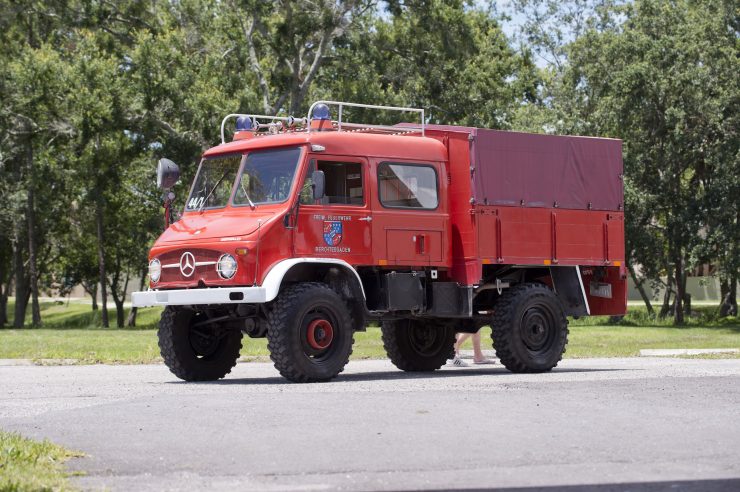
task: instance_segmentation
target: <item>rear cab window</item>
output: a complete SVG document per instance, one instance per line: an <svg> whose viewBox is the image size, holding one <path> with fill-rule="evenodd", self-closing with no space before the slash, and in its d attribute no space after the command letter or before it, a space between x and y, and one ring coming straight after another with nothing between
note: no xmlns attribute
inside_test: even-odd
<svg viewBox="0 0 740 492"><path fill-rule="evenodd" d="M430 210L436 210L439 204L437 171L432 165L424 164L383 162L378 165L378 177L379 199L382 206L388 208L396 208Z"/></svg>

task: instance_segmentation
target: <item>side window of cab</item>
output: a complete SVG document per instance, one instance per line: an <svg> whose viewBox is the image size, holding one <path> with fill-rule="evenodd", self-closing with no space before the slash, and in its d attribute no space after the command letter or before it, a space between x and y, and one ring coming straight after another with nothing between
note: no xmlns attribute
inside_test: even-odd
<svg viewBox="0 0 740 492"><path fill-rule="evenodd" d="M422 164L383 162L378 165L378 176L379 198L381 205L386 208L395 208L429 210L436 210L439 204L438 193L438 182L436 169L432 165Z"/></svg>
<svg viewBox="0 0 740 492"><path fill-rule="evenodd" d="M300 203L307 205L348 205L363 206L365 202L363 168L361 162L318 160L312 160L300 194ZM313 200L313 192L311 176L313 170L323 171L325 178L325 195L320 201Z"/></svg>

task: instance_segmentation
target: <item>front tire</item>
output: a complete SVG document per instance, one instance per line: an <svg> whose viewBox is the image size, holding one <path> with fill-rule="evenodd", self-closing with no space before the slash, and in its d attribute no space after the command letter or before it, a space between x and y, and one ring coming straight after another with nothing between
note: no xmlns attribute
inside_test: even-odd
<svg viewBox="0 0 740 492"><path fill-rule="evenodd" d="M567 344L568 323L559 300L550 288L542 284L530 283L516 286L506 291L495 304L492 325L493 345L497 356L505 367L514 373L536 373L550 371L561 360Z"/></svg>
<svg viewBox="0 0 740 492"><path fill-rule="evenodd" d="M219 329L218 324L206 324L195 326L208 319L204 313L186 309L167 306L162 313L158 331L158 344L165 363L173 374L186 381L209 381L221 379L235 366L240 353L242 335L239 330Z"/></svg>
<svg viewBox="0 0 740 492"><path fill-rule="evenodd" d="M344 369L352 352L353 336L352 320L348 307L340 296L325 284L319 283L301 283L286 288L278 297L271 308L267 317L268 323L267 339L270 356L277 370L288 380L299 383L328 381L334 378Z"/></svg>
<svg viewBox="0 0 740 492"><path fill-rule="evenodd" d="M443 366L454 353L455 333L452 326L444 326L431 321L405 319L393 321L383 321L381 327L383 344L387 354L393 364L401 370L413 372L424 372L436 370Z"/></svg>

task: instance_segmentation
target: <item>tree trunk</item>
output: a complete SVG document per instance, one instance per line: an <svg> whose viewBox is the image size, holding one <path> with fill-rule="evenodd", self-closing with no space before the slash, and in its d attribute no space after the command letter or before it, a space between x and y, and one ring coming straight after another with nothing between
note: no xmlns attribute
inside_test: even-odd
<svg viewBox="0 0 740 492"><path fill-rule="evenodd" d="M128 327L135 327L136 325L136 320L138 308L134 306L132 306L132 307L127 318L126 325Z"/></svg>
<svg viewBox="0 0 740 492"><path fill-rule="evenodd" d="M27 306L26 297L27 288L26 275L23 258L22 242L20 241L23 222L19 221L16 227L16 236L13 245L15 277L15 305L13 326L16 328L22 328L25 322L26 308Z"/></svg>
<svg viewBox="0 0 740 492"><path fill-rule="evenodd" d="M722 277L720 279L720 296L719 313L720 317L724 317L728 316L729 305L727 304L726 299L729 293L730 287L730 283L728 278Z"/></svg>
<svg viewBox="0 0 740 492"><path fill-rule="evenodd" d="M128 327L136 327L136 320L138 311L137 307L132 306L131 310L126 323ZM148 271L144 270L141 277L139 291L143 291L145 285L147 272Z"/></svg>
<svg viewBox="0 0 740 492"><path fill-rule="evenodd" d="M671 297L673 285L673 278L672 273L669 269L668 275L666 281L666 289L664 293L662 306L659 314L659 318L663 319L667 316L670 311L671 303Z"/></svg>
<svg viewBox="0 0 740 492"><path fill-rule="evenodd" d="M691 313L692 307L691 309L692 298L691 294L687 292L685 292L684 301L684 313L687 317L691 318Z"/></svg>
<svg viewBox="0 0 740 492"><path fill-rule="evenodd" d="M7 323L7 304L9 284L6 288L5 281L5 265L4 261L0 261L0 328L4 327Z"/></svg>
<svg viewBox="0 0 740 492"><path fill-rule="evenodd" d="M634 284L636 288L640 294L643 301L646 307L647 311L650 316L654 316L654 309L651 303L651 301L645 290L644 285L645 279L638 280L633 266L629 263L628 268Z"/></svg>
<svg viewBox="0 0 740 492"><path fill-rule="evenodd" d="M119 298L116 302L117 312L117 328L124 328L124 320L125 314L124 307L124 303L130 277L129 273L127 271L125 280L121 294Z"/></svg>
<svg viewBox="0 0 740 492"><path fill-rule="evenodd" d="M29 278L32 300L32 326L37 327L41 326L41 320L39 300L38 281L38 274L36 256L35 214L34 193L35 182L34 179L34 161L32 143L30 137L27 141L27 154L29 174L28 178L27 209L28 243L29 263Z"/></svg>
<svg viewBox="0 0 740 492"><path fill-rule="evenodd" d="M738 312L737 297L737 277L731 277L733 278L723 280L721 284L721 289L722 301L720 307L720 317L737 316Z"/></svg>
<svg viewBox="0 0 740 492"><path fill-rule="evenodd" d="M102 197L99 196L96 200L96 208L95 212L96 218L97 244L99 268L99 280L101 292L102 310L101 309L102 321L103 328L108 328L109 324L107 306L107 286L105 261L104 238L104 234Z"/></svg>
<svg viewBox="0 0 740 492"><path fill-rule="evenodd" d="M5 327L8 323L7 304L13 278L8 267L8 262L7 264L4 258L0 260L0 327Z"/></svg>
<svg viewBox="0 0 740 492"><path fill-rule="evenodd" d="M93 311L98 311L97 296L98 290L98 286L97 282L93 284L89 285L82 281L82 286L86 293L91 296L92 306Z"/></svg>
<svg viewBox="0 0 740 492"><path fill-rule="evenodd" d="M124 325L124 311L123 298L121 298L117 295L113 294L114 302L116 309L116 319L118 328L122 328Z"/></svg>
<svg viewBox="0 0 740 492"><path fill-rule="evenodd" d="M0 283L0 328L6 327L7 319L7 294L3 287L3 283Z"/></svg>
<svg viewBox="0 0 740 492"><path fill-rule="evenodd" d="M676 258L674 262L676 285L676 290L674 314L674 325L684 325L684 315L683 304L685 293L686 281L683 262L680 258Z"/></svg>
<svg viewBox="0 0 740 492"><path fill-rule="evenodd" d="M115 273L114 273L110 283L110 291L116 307L116 311L117 327L121 329L124 325L124 306L125 294L129 280L129 275L127 271L123 288L123 292L119 294L119 282L121 274L120 258L117 258L115 266Z"/></svg>

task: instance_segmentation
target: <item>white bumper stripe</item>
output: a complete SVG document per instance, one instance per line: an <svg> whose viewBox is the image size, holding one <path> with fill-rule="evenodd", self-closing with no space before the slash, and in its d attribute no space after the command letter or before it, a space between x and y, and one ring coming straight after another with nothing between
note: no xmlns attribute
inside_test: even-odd
<svg viewBox="0 0 740 492"><path fill-rule="evenodd" d="M177 305L230 304L245 303L263 303L272 301L277 297L285 274L294 266L301 263L337 265L352 272L356 278L364 299L365 295L359 275L354 268L343 260L332 258L293 258L278 262L270 270L261 286L249 287L217 288L201 288L138 292L132 293L132 306L139 307Z"/></svg>
<svg viewBox="0 0 740 492"><path fill-rule="evenodd" d="M267 303L265 287L235 287L233 288L202 288L155 291L133 292L131 296L133 307L139 307L178 305L227 304L248 303Z"/></svg>

